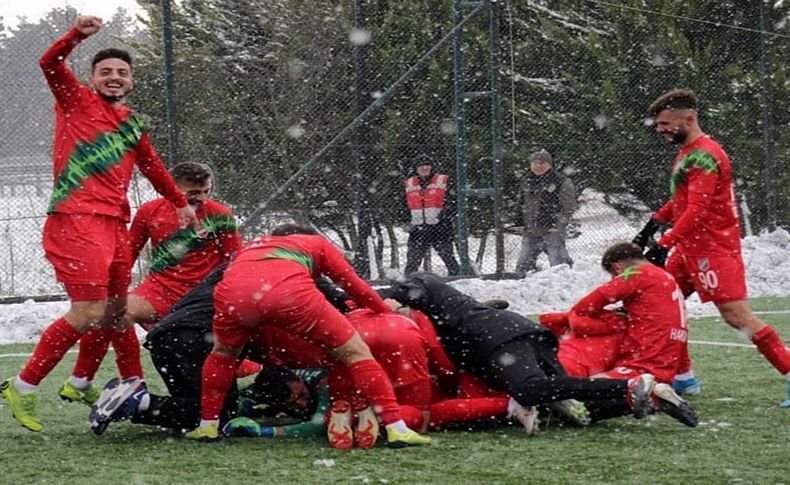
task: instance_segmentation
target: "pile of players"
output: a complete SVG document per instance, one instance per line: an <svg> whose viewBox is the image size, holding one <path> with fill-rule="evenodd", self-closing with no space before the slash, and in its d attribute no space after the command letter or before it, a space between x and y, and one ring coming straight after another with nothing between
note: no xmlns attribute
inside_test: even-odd
<svg viewBox="0 0 790 485"><path fill-rule="evenodd" d="M638 419L658 410L694 427L698 419L692 409L669 386L687 340L682 310L672 296L678 289L670 275L643 259L641 248L629 242L613 246L604 254L603 265L615 278L578 303L570 312L542 315L543 326L515 313L478 302L428 273L414 273L381 293L406 307L400 311L365 309L324 281L305 281L324 317L308 319L325 336L328 315L341 315L352 327L351 341L359 338L385 372L382 380L391 384L400 416L409 428L425 431L460 424L496 423L512 416L530 433L537 431L537 406L544 405L556 418L582 427L601 419L632 414ZM181 300L147 337L146 345L172 396L154 396L138 381L111 381L91 415L93 430L101 434L111 422L130 418L133 422L180 429L198 428L190 436L206 440L219 438L205 413L207 382L215 371L206 365L223 343L222 332L234 327L223 322L219 333L215 311L225 309L223 285L239 286L234 275L255 275L256 281L271 288L273 298L242 289L232 301L236 315L248 312L246 320L235 320L236 332L250 332L243 343L244 353L235 355L260 362L266 366L251 386L239 392L232 376L228 393L215 394L222 405L216 415L226 434L269 437L326 433L332 447L372 447L376 442L382 407L356 385L352 368L311 337L304 338L296 308L288 308L290 291L292 276L283 266L307 273L293 259L263 258L259 252L298 247L314 258L337 251L328 246L321 252L306 252L311 243L322 247L327 241L307 228L284 226L246 246L225 270L224 264ZM305 421L287 426L261 426L257 418L282 412ZM283 369L326 369L325 382L313 375L310 383ZM254 261L258 271L232 272L239 261ZM624 308L614 311L604 309L613 299L624 302ZM388 428L387 441L391 446L414 443L393 441ZM311 306L305 292L298 308Z"/></svg>
<svg viewBox="0 0 790 485"><path fill-rule="evenodd" d="M431 444L426 430L512 419L534 434L538 419L555 419L582 427L600 419L664 413L689 426L697 426L698 416L677 392L700 392L689 361L684 298L696 290L703 301L714 301L727 323L748 333L760 352L789 379L790 355L775 330L755 317L748 307L729 160L719 145L702 132L697 122L697 97L689 90L672 90L650 107L658 131L682 146L672 166L671 197L632 242L612 245L600 262L613 279L585 296L567 312L540 315L540 323L465 295L429 273L413 273L379 293L362 280L335 247L312 229L288 224L243 246L231 210L209 198L214 174L202 163L179 164L168 174L151 147L144 124L122 101L133 87L131 58L124 50L108 49L94 56L89 88L80 84L64 62L71 49L102 26L99 18L80 16L71 30L45 53L40 63L56 99L55 187L44 232L45 252L72 301L68 313L47 328L22 372L0 384L16 421L33 432L43 430L37 407L38 385L78 340L81 344L73 373L58 391L62 399L90 405L92 430L101 435L110 423L122 420L186 430L186 438L211 442L224 436L302 436L325 432L333 448L374 447L380 436L392 448ZM135 164L165 197L142 205L127 233L129 210L126 191ZM171 395L162 396L147 392L134 323L150 329L145 344ZM132 264L149 238L152 246L151 274L127 296ZM111 343L121 375L100 389L93 379ZM298 421L282 427L267 419L286 414ZM239 391L238 378L258 372L252 384ZM673 227L650 245L661 224Z"/></svg>

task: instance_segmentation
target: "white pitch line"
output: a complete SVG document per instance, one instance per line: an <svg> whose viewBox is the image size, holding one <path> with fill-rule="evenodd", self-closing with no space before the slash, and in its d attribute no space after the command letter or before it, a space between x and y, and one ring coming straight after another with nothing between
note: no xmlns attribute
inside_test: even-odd
<svg viewBox="0 0 790 485"><path fill-rule="evenodd" d="M6 354L0 353L0 358L5 358L24 357L28 357L32 354L30 353L18 353ZM70 350L66 352L69 354L77 353L77 350ZM114 350L112 349L108 349L108 352L113 352Z"/></svg>
<svg viewBox="0 0 790 485"><path fill-rule="evenodd" d="M790 313L790 310L777 310L769 311L771 310L768 310L764 311L755 311L752 313L759 314L786 314Z"/></svg>
<svg viewBox="0 0 790 485"><path fill-rule="evenodd" d="M689 340L689 343L694 344L706 345L727 347L748 348L756 348L753 344L740 343L718 342L707 341Z"/></svg>

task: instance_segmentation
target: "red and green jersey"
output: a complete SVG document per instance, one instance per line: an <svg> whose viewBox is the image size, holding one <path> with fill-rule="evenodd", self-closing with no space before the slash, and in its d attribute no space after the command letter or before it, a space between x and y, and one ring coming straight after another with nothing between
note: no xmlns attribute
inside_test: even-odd
<svg viewBox="0 0 790 485"><path fill-rule="evenodd" d="M363 305L379 313L386 313L391 311L381 298L363 279L359 277L340 251L330 242L321 236L304 234L294 234L286 236L264 236L255 239L243 247L235 258L231 266L235 267L246 261L255 261L269 259L282 259L291 260L302 266L314 278L324 275L329 277L349 294L358 304Z"/></svg>
<svg viewBox="0 0 790 485"><path fill-rule="evenodd" d="M231 254L241 248L241 238L232 211L224 205L209 199L196 211L197 220L194 226L183 229L179 229L179 219L171 202L160 198L145 203L138 209L130 229L130 238L133 260L137 258L145 244L150 238L152 250L152 258L149 277L157 280L166 286L173 282L178 286L185 284L193 286L198 284L217 266L230 258Z"/></svg>
<svg viewBox="0 0 790 485"><path fill-rule="evenodd" d="M605 307L620 301L627 314L627 325L617 365L654 373L661 382L671 381L676 371L679 360L686 346L687 332L684 297L673 277L663 269L649 263L629 267L619 275L582 298L570 311L582 316L599 317L606 312Z"/></svg>
<svg viewBox="0 0 790 485"><path fill-rule="evenodd" d="M135 164L149 180L156 190L179 208L188 205L185 196L178 189L151 145L145 124L130 108L123 106L117 108L81 83L65 63L66 57L85 36L76 29L72 29L48 49L41 58L40 64L55 99L56 125L53 151L54 169L54 187L48 210L49 213L86 213L107 215L129 221L130 213L127 192Z"/></svg>
<svg viewBox="0 0 790 485"><path fill-rule="evenodd" d="M673 163L670 181L671 200L662 207L653 218L660 222L673 224L673 228L659 240L659 244L668 248L676 245L686 255L693 256L713 254L734 255L740 254L740 229L736 203L732 183L732 168L728 157L720 145L707 135L703 135L680 149Z"/></svg>

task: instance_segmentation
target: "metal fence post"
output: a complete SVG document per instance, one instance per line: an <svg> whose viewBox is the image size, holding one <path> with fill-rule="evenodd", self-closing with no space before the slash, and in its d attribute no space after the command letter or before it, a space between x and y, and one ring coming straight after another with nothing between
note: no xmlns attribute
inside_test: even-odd
<svg viewBox="0 0 790 485"><path fill-rule="evenodd" d="M176 99L174 77L172 35L171 6L170 0L161 0L163 35L163 49L164 75L166 95L166 112L168 131L168 146L167 161L169 166L176 164L179 158L178 139L178 130L176 116Z"/></svg>
<svg viewBox="0 0 790 485"><path fill-rule="evenodd" d="M763 96L763 133L764 167L765 201L767 213L767 228L772 232L776 227L776 212L775 169L772 113L773 109L773 91L771 81L772 67L768 59L770 46L766 31L769 12L766 0L757 0L760 4L760 42L761 60L760 65Z"/></svg>
<svg viewBox="0 0 790 485"><path fill-rule="evenodd" d="M356 163L356 183L357 245L355 249L354 266L358 273L364 278L370 278L370 262L368 241L372 231L372 216L368 194L370 179L370 132L368 123L362 123L356 133L354 148ZM355 72L355 82L356 116L361 115L368 106L369 94L368 42L362 40L355 43L353 53ZM355 28L359 36L368 30L369 0L355 0Z"/></svg>

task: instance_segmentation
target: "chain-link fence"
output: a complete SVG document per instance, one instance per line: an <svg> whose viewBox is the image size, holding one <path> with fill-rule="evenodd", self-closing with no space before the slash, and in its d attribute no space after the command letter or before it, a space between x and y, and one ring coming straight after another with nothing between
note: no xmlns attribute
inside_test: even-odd
<svg viewBox="0 0 790 485"><path fill-rule="evenodd" d="M645 110L655 97L673 87L689 87L699 92L701 126L722 143L733 161L738 196L750 231L790 225L788 202L788 88L780 61L790 46L786 23L790 8L780 3L705 1L683 6L671 1L651 2L651 9L599 1L486 1L455 38L442 39L475 8L475 2L287 1L187 0L172 5L172 22L163 30L158 1L139 0L149 13L150 23L142 29L120 16L109 22L102 37L88 39L70 59L76 73L86 73L89 55L110 43L131 45L136 53L136 89L129 103L146 115L157 147L168 163L190 160L210 163L218 176L215 196L235 209L249 237L287 219L312 224L343 248L372 280L403 274L412 226L404 189L419 155L432 158L434 171L448 175L451 184L438 242L454 236L454 259L479 275L515 271L522 246L518 193L530 171L530 154L542 148L552 154L553 168L574 182L578 205L566 227L568 257L577 264L595 264L605 246L631 237L668 195L668 171L675 149L655 135ZM19 27L0 41L0 83L4 108L0 128L3 210L0 231L6 249L0 255L0 295L26 295L60 291L40 248L40 234L50 184L51 100L36 61L44 49L70 26L74 11ZM163 80L164 30L172 30L174 91L168 93ZM442 275L449 272L435 249L422 264ZM133 207L153 196L144 181L132 194ZM535 262L538 270L552 263L544 251ZM467 229L466 245L458 244L458 223ZM499 93L498 115L490 103L492 87ZM496 30L489 30L490 8L495 9ZM497 136L502 142L502 163L497 165ZM459 187L459 166L465 166L466 183ZM498 189L503 197L499 207L491 196ZM463 87L456 83L462 56Z"/></svg>

